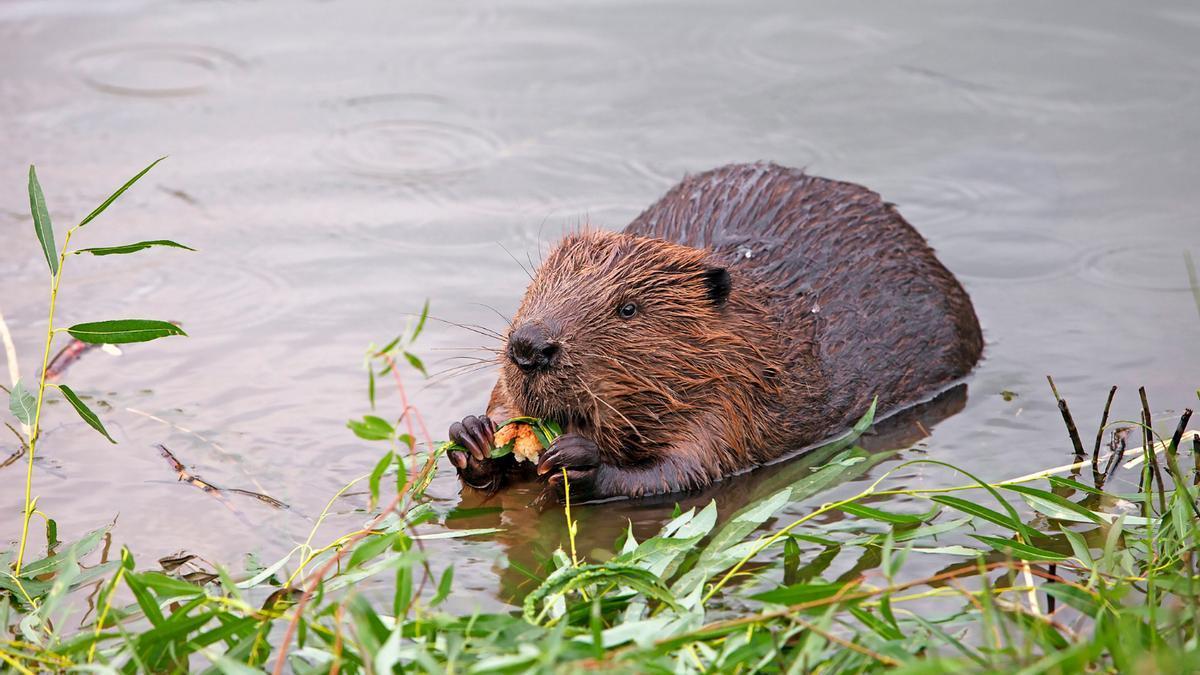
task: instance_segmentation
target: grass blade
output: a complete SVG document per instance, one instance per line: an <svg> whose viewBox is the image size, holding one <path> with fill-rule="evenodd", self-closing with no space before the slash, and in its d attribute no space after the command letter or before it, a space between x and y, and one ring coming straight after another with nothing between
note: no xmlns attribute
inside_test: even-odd
<svg viewBox="0 0 1200 675"><path fill-rule="evenodd" d="M58 385L59 390L83 420L112 443L117 443L109 434L96 414L66 385Z"/></svg>
<svg viewBox="0 0 1200 675"><path fill-rule="evenodd" d="M167 157L161 157L149 165L128 181L111 195L79 223L79 227L86 225L99 215L110 205L157 164Z"/></svg>
<svg viewBox="0 0 1200 675"><path fill-rule="evenodd" d="M32 216L36 233L44 253L52 275L58 275L58 259L52 225L45 202L43 191L37 178L34 166L30 164L28 189Z"/></svg>

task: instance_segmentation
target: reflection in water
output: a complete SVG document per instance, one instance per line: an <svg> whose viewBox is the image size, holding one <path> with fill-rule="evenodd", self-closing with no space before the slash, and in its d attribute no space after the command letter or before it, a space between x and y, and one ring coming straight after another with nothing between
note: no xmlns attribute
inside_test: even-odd
<svg viewBox="0 0 1200 675"><path fill-rule="evenodd" d="M331 494L373 467L383 448L354 438L344 421L368 411L362 350L395 337L427 298L444 324L430 321L415 350L438 372L496 343L453 324L501 328L514 311L529 277L521 269L572 227L621 228L683 176L727 163L766 160L868 185L896 204L968 287L987 334L986 359L969 380L971 398L944 399L945 410L879 424L860 474L788 506L779 519L794 519L823 502L854 493L907 459L946 460L991 480L1065 462L1060 419L1043 377L1052 373L1080 418L1102 408L1109 385L1147 386L1159 413L1194 403L1200 372L1194 349L1200 334L1181 251L1200 257L1196 209L1200 117L1186 113L1200 90L1200 20L1191 2L975 4L948 12L937 2L799 5L788 0L741 3L562 3L323 2L179 3L10 0L0 4L0 135L8 162L0 162L0 299L27 374L35 368L45 313L45 273L22 194L28 164L36 161L56 225L76 221L125 178L157 156L171 157L78 237L88 247L167 237L201 249L197 254L149 250L123 260L73 258L59 303L64 322L138 316L181 321L191 337L166 345L82 358L64 377L75 390L103 402L104 423L121 444L112 447L59 407L51 408L34 489L67 540L122 514L113 538L145 561L186 550L240 571L246 552L274 561L305 538ZM563 539L561 512L526 509L535 489L511 492L483 505L461 500L454 470L445 464L429 490L448 527L505 526L501 539L429 540L435 570L455 564L458 608L501 606ZM483 370L420 384L410 371L411 392L434 433L484 406L496 373ZM675 505L669 500L581 506L583 550L603 557L631 521L639 538L659 528ZM723 516L825 460L812 455L738 477L680 500L685 507L716 499ZM251 501L235 516L210 497L178 481L155 449L161 442L206 481L268 493L294 507L282 512ZM363 494L340 498L314 541L326 541L362 525ZM19 464L0 469L0 534L19 529ZM962 478L924 463L892 474L904 486L946 485ZM947 558L926 554L910 561L919 574L943 567ZM1136 418L1137 397L1117 398L1112 418ZM381 388L376 413L396 417L399 405ZM848 573L852 562L831 561L826 576ZM899 498L888 509L920 508Z"/></svg>

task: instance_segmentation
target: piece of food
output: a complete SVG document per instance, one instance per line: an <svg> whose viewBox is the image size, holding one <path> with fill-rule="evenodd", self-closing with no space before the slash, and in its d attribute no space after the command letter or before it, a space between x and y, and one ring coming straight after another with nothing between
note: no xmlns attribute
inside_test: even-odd
<svg viewBox="0 0 1200 675"><path fill-rule="evenodd" d="M494 447L503 448L512 443L512 451L517 461L524 461L535 462L543 449L542 445L531 425L523 422L513 422L497 430L494 435Z"/></svg>

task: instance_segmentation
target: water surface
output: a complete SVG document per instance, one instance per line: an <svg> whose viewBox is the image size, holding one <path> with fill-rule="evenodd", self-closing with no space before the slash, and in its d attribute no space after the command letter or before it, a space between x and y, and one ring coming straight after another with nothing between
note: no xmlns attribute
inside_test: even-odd
<svg viewBox="0 0 1200 675"><path fill-rule="evenodd" d="M580 223L619 229L683 175L731 162L766 159L874 187L917 226L970 291L986 331L986 360L971 378L962 411L902 447L855 481L788 508L785 518L854 491L905 460L927 456L955 463L987 479L1001 479L1070 461L1069 446L1043 376L1052 372L1090 437L1110 384L1122 386L1115 415L1133 418L1140 384L1165 427L1173 411L1198 404L1200 325L1182 253L1200 254L1199 201L1200 8L1189 2L910 3L486 2L94 2L59 0L0 4L0 305L14 332L27 377L40 357L47 275L27 213L25 165L36 162L59 232L155 156L171 157L78 238L88 246L169 237L202 249L198 255L158 249L127 258L71 259L60 301L60 323L141 316L181 321L192 337L130 347L118 358L93 352L69 370L66 381L92 397L119 445L108 445L60 405L50 410L34 485L41 505L70 537L116 518L115 543L131 547L143 565L182 549L240 570L247 551L272 561L306 537L315 517L340 486L370 470L381 449L351 436L344 421L366 411L365 346L392 338L427 298L440 319L501 329L516 306L528 278L520 265ZM435 568L456 564L460 606L497 607L521 579L508 561L530 563L562 541L561 515L536 516L512 493L448 527L506 527L499 538L429 542ZM484 410L494 372L408 381L416 402L438 437L452 420ZM587 551L603 556L629 518L644 532L665 521L670 503L579 508ZM265 491L293 506L287 512L233 497L234 510L176 478L155 447L165 443L195 472L218 485ZM495 343L450 324L432 321L418 348L435 373L462 363L451 358ZM21 467L0 468L0 533L11 540L19 528ZM362 493L340 499L319 543L364 521ZM926 465L898 471L897 485L935 487L963 480ZM454 471L444 462L431 491L440 514L460 506ZM723 484L715 495L730 509L762 488L759 476ZM937 570L952 560L925 555L914 571ZM381 409L399 411L393 391L381 385ZM837 560L830 575L852 570L853 560Z"/></svg>

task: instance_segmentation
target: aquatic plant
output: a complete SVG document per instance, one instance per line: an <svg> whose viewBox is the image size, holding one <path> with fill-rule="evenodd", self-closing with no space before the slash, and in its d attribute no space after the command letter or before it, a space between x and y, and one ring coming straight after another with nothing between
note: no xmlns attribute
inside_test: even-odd
<svg viewBox="0 0 1200 675"><path fill-rule="evenodd" d="M728 515L714 505L678 511L653 537L638 542L631 526L608 559L590 559L576 548L576 537L603 509L582 509L567 497L563 540L514 611L455 615L444 608L455 592L454 566L430 558L423 543L436 537L490 537L495 529L421 528L442 518L424 494L446 445L434 442L406 391L400 364L425 372L412 348L429 314L427 304L414 327L366 356L369 413L347 424L358 439L387 446L373 470L351 481L331 499L306 540L279 560L243 571L184 572L178 560L160 560L157 569L140 568L129 550L96 553L107 526L65 544L51 531L43 558L20 565L21 552L31 548L23 534L19 551L0 552L0 668L15 671L302 673L461 672L998 672L1179 672L1200 668L1200 465L1200 434L1187 430L1191 410L1159 435L1143 390L1141 420L1109 422L1112 391L1091 449L1084 444L1064 397L1050 384L1068 430L1070 462L1000 481L985 481L960 468L924 457L896 464L851 495L812 506L780 523L781 512L851 480L862 480L890 454L870 453L856 443L875 421L870 410L847 435L807 455L808 472ZM371 498L363 526L319 546L313 540L338 496L365 482ZM905 487L905 470L931 466L963 475L962 484L933 488ZM390 418L376 397L377 378L393 379L400 410ZM933 574L914 573L913 560L926 555L950 562ZM388 598L374 597L362 590L367 579L388 579ZM28 412L34 441L43 382ZM83 619L68 621L86 589L91 589ZM52 269L56 289L67 248Z"/></svg>
<svg viewBox="0 0 1200 675"><path fill-rule="evenodd" d="M164 158L160 157L120 187L78 223L66 231L61 249L56 248L54 231L42 188L32 164L29 169L28 189L33 226L50 272L48 315L42 361L35 390L30 391L23 380L15 381L9 392L9 411L21 423L25 436L21 443L27 450L27 469L24 490L24 504L19 544L13 568L16 575L21 576L28 542L30 521L36 512L36 498L31 494L36 452L41 433L45 393L48 387L57 389L85 423L112 443L116 443L99 418L73 389L65 384L49 381L51 348L57 335L65 333L78 342L89 345L133 343L186 334L179 326L167 321L136 319L106 320L76 324L62 329L55 324L58 294L69 255L86 254L98 256L129 254L153 247L167 247L188 250L194 250L170 240L155 240L112 246L70 249L72 236L99 216L115 201ZM9 353L9 359L15 369L15 354Z"/></svg>

